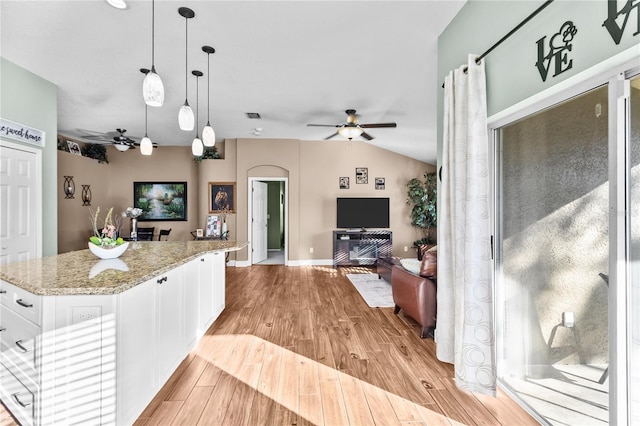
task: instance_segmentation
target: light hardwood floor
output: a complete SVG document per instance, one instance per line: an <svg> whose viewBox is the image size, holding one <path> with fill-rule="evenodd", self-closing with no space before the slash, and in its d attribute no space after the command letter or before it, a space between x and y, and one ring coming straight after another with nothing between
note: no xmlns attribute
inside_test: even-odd
<svg viewBox="0 0 640 426"><path fill-rule="evenodd" d="M393 308L369 308L346 278L347 273L374 272L365 268L297 267L266 265L247 268L227 268L227 292L226 309L138 419L136 425L396 425L538 425L536 421L503 393L496 398L466 393L457 389L454 383L452 366L436 360L434 340L418 338L419 326L407 316L393 314ZM0 425L12 425L4 419L0 409Z"/></svg>
<svg viewBox="0 0 640 426"><path fill-rule="evenodd" d="M393 314L393 308L369 308L346 278L347 273L374 271L366 268L294 267L268 265L246 268L227 268L227 308L138 419L137 425L173 424L178 425L437 425L441 424L494 425L538 425L534 419L501 392L496 398L466 393L454 387L452 366L436 360L434 340L418 338L419 326L407 316Z"/></svg>

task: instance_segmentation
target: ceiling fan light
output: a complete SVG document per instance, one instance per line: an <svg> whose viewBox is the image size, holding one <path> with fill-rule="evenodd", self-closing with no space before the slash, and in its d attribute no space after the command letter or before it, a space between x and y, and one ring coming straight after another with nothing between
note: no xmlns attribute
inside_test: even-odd
<svg viewBox="0 0 640 426"><path fill-rule="evenodd" d="M196 136L193 141L192 144L192 153L194 156L198 156L198 157L203 155L203 150L204 150L202 141Z"/></svg>
<svg viewBox="0 0 640 426"><path fill-rule="evenodd" d="M107 3L113 7L119 9L126 9L127 7L127 5L125 1L123 0L106 0Z"/></svg>
<svg viewBox="0 0 640 426"><path fill-rule="evenodd" d="M117 143L114 145L117 150L121 152L125 152L126 151L130 148L129 145L125 144Z"/></svg>
<svg viewBox="0 0 640 426"><path fill-rule="evenodd" d="M344 126L338 129L338 133L342 136L350 140L361 135L363 133L363 129L357 126Z"/></svg>
<svg viewBox="0 0 640 426"><path fill-rule="evenodd" d="M203 137L202 139L204 146L211 147L215 146L215 133L214 129L209 125L211 124L207 124L204 128L202 133Z"/></svg>
<svg viewBox="0 0 640 426"><path fill-rule="evenodd" d="M194 115L193 111L186 101L185 104L181 106L178 117L179 125L180 129L184 131L192 131L194 128Z"/></svg>
<svg viewBox="0 0 640 426"><path fill-rule="evenodd" d="M152 154L153 150L153 146L151 141L149 137L145 135L145 137L141 140L140 145L140 151L142 155L144 155L148 156Z"/></svg>
<svg viewBox="0 0 640 426"><path fill-rule="evenodd" d="M143 83L143 96L146 104L153 107L162 107L164 100L164 87L160 77L152 67L152 70L146 74Z"/></svg>

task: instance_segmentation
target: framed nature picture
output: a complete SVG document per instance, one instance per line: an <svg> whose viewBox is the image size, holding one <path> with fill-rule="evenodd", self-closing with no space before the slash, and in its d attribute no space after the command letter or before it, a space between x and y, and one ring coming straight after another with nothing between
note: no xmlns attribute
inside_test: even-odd
<svg viewBox="0 0 640 426"><path fill-rule="evenodd" d="M342 189L349 189L349 177L339 177L339 188Z"/></svg>
<svg viewBox="0 0 640 426"><path fill-rule="evenodd" d="M187 221L187 182L133 182L134 190L134 207L142 209L143 213L138 218L139 221Z"/></svg>
<svg viewBox="0 0 640 426"><path fill-rule="evenodd" d="M356 184L367 184L368 182L368 168L364 167L358 167L360 168L356 168Z"/></svg>
<svg viewBox="0 0 640 426"><path fill-rule="evenodd" d="M378 190L384 190L385 188L385 178L377 177L375 179L375 189Z"/></svg>
<svg viewBox="0 0 640 426"><path fill-rule="evenodd" d="M235 213L235 182L209 182L209 212L214 213L224 211L228 213Z"/></svg>

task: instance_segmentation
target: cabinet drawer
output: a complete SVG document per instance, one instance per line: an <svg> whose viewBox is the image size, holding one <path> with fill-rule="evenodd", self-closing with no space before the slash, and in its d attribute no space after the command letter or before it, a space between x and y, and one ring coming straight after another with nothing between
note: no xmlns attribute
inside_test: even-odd
<svg viewBox="0 0 640 426"><path fill-rule="evenodd" d="M34 394L0 362L0 394L3 402L6 406L21 424L28 425L34 424L35 402Z"/></svg>
<svg viewBox="0 0 640 426"><path fill-rule="evenodd" d="M40 314L42 297L31 293L8 283L0 280L0 302L12 310L18 313L31 321L37 325L41 325Z"/></svg>
<svg viewBox="0 0 640 426"><path fill-rule="evenodd" d="M39 350L38 340L41 330L40 328L9 309L3 309L0 318L0 349L5 358L10 360L25 373L35 381L36 375L36 361Z"/></svg>

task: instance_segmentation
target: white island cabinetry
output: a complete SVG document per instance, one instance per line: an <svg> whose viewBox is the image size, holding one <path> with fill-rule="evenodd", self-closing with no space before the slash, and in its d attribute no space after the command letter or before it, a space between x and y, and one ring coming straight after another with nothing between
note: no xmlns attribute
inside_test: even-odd
<svg viewBox="0 0 640 426"><path fill-rule="evenodd" d="M33 294L0 278L0 399L23 425L97 424L118 425L133 424L138 417L224 308L225 251L208 251L142 282L115 294L49 295Z"/></svg>

